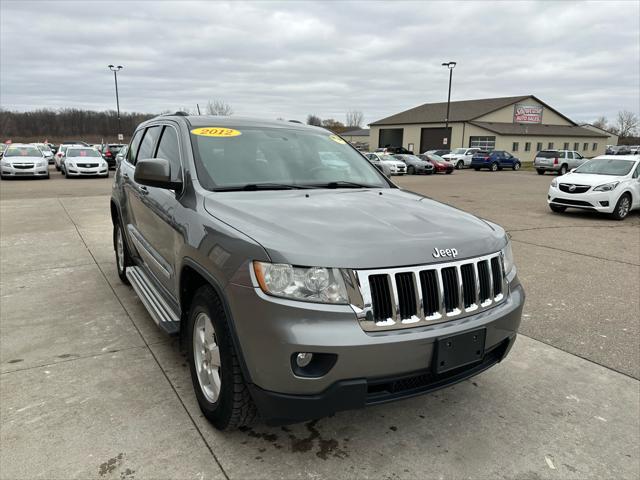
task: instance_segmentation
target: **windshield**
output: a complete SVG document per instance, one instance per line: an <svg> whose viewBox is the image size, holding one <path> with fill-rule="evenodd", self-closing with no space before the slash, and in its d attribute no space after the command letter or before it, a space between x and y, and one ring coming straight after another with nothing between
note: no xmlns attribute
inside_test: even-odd
<svg viewBox="0 0 640 480"><path fill-rule="evenodd" d="M393 162L397 162L398 160L397 158L391 155L385 154L386 155L381 155L380 158L381 161Z"/></svg>
<svg viewBox="0 0 640 480"><path fill-rule="evenodd" d="M466 149L464 148L457 148L451 153L456 154L464 154L466 153Z"/></svg>
<svg viewBox="0 0 640 480"><path fill-rule="evenodd" d="M429 160L441 163L445 162L445 160L441 157L439 155L431 154L427 154L427 156L429 159Z"/></svg>
<svg viewBox="0 0 640 480"><path fill-rule="evenodd" d="M40 151L37 147L27 146L29 147L9 147L6 151L4 155L6 157L42 157L42 153Z"/></svg>
<svg viewBox="0 0 640 480"><path fill-rule="evenodd" d="M249 126L236 128L208 127L192 129L191 136L194 149L198 178L205 188L212 190L263 184L298 187L315 186L345 182L375 187L389 187L387 183L376 168L338 136L318 131Z"/></svg>
<svg viewBox="0 0 640 480"><path fill-rule="evenodd" d="M95 150L90 148L85 148L87 149L68 149L67 153L67 157L101 157L100 153L99 152Z"/></svg>
<svg viewBox="0 0 640 480"><path fill-rule="evenodd" d="M631 170L635 162L631 160L613 159L609 160L601 159L594 159L583 164L575 170L575 173L592 174L602 175L623 176L628 174Z"/></svg>
<svg viewBox="0 0 640 480"><path fill-rule="evenodd" d="M559 157L559 152L557 151L540 151L536 156L536 157L541 158L554 158Z"/></svg>
<svg viewBox="0 0 640 480"><path fill-rule="evenodd" d="M37 147L43 152L47 153L51 153L51 149L47 146L46 145L42 145Z"/></svg>

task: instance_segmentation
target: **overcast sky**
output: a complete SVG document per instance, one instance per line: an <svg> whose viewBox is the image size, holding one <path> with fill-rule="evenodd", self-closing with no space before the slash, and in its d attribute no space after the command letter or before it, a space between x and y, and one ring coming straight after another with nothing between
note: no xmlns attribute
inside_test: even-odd
<svg viewBox="0 0 640 480"><path fill-rule="evenodd" d="M236 114L271 118L304 119L310 113L343 121L347 110L361 110L367 123L426 102L446 101L448 75L442 61L458 61L453 77L452 100L533 94L576 121L590 121L602 114L613 120L618 110L640 111L640 1L591 3L565 2L374 2L271 2L229 3L165 1L126 2L58 1L39 2L0 0L0 102L3 108L21 110L68 107L115 109L113 76L106 67L110 63L124 65L118 79L122 111L157 112L204 104L211 99L221 99L230 104Z"/></svg>

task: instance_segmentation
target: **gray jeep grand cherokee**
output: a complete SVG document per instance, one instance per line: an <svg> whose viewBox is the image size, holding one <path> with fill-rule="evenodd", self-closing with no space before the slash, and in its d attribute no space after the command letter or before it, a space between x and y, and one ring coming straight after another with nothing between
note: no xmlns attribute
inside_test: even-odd
<svg viewBox="0 0 640 480"><path fill-rule="evenodd" d="M188 355L195 393L203 413L219 429L242 426L259 417L271 424L289 423L421 394L467 379L504 359L515 340L525 296L516 274L509 239L501 227L454 208L396 187L343 139L321 128L286 122L176 114L152 119L137 127L126 157L116 169L111 205L117 266L121 281L131 284L159 327L180 337Z"/></svg>

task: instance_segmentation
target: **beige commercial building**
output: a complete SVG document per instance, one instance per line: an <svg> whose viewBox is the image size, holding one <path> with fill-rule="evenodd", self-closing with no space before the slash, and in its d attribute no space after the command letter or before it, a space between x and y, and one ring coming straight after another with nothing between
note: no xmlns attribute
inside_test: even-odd
<svg viewBox="0 0 640 480"><path fill-rule="evenodd" d="M606 145L617 146L618 144L619 136L612 132L590 124L581 124L582 127L590 130L608 135L608 137L606 141Z"/></svg>
<svg viewBox="0 0 640 480"><path fill-rule="evenodd" d="M451 102L448 129L445 123L447 102L425 104L374 122L370 124L370 148L393 146L402 146L417 153L435 149L452 149L460 147L477 147L485 149L505 150L524 161L533 161L536 152L543 149L559 149L576 150L586 157L592 157L604 154L610 133L584 128L532 95Z"/></svg>

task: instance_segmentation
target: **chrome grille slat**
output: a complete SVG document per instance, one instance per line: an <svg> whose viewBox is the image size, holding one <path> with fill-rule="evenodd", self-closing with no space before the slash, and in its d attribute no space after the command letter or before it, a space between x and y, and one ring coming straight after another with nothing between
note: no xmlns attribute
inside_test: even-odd
<svg viewBox="0 0 640 480"><path fill-rule="evenodd" d="M497 253L480 257L445 263L373 270L354 270L353 274L357 281L362 299L360 304L352 306L364 331L378 331L417 327L452 320L489 309L506 299L508 286L504 273L503 261L501 253Z"/></svg>

